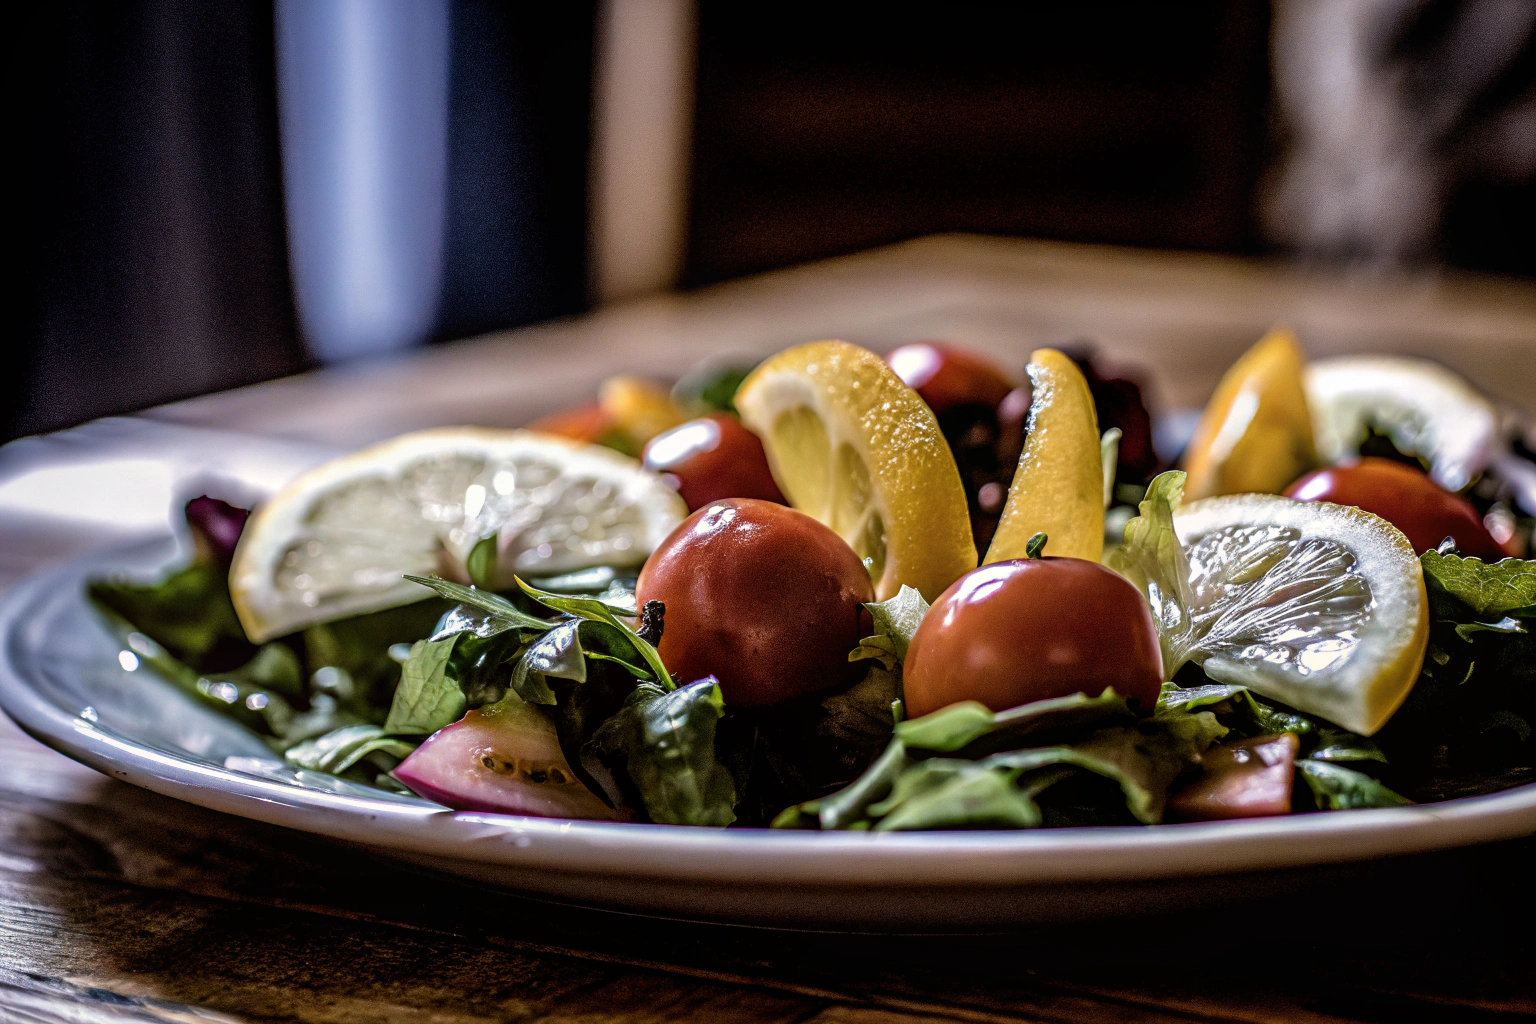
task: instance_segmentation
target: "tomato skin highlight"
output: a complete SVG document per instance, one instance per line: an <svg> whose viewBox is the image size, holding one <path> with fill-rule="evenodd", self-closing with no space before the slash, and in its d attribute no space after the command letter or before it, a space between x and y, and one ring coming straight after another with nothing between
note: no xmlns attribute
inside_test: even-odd
<svg viewBox="0 0 1536 1024"><path fill-rule="evenodd" d="M897 347L885 359L899 377L919 394L937 415L959 405L979 405L994 409L1016 385L999 367L984 356L941 342L920 342Z"/></svg>
<svg viewBox="0 0 1536 1024"><path fill-rule="evenodd" d="M1226 742L1204 753L1202 774L1169 798L1169 817L1182 821L1206 821L1284 815L1290 813L1299 741L1294 732Z"/></svg>
<svg viewBox="0 0 1536 1024"><path fill-rule="evenodd" d="M751 498L787 504L773 478L761 441L736 418L726 414L715 414L686 422L652 438L644 449L643 462L647 469L669 475L676 480L679 492L691 511L723 498Z"/></svg>
<svg viewBox="0 0 1536 1024"><path fill-rule="evenodd" d="M761 500L735 498L712 502L692 514L669 535L646 562L637 584L637 602L659 600L665 604L665 625L658 649L664 664L684 682L715 674L727 706L764 706L848 680L853 672L847 659L861 637L862 604L874 600L873 584L859 557L834 531L799 510Z"/></svg>
<svg viewBox="0 0 1536 1024"><path fill-rule="evenodd" d="M1447 535L1454 538L1462 555L1495 562L1507 554L1488 531L1474 507L1464 499L1440 487L1425 474L1409 466L1383 458L1365 457L1355 462L1316 470L1299 477L1285 492L1285 496L1304 501L1324 501L1360 508L1388 520L1401 531L1419 553L1437 548Z"/></svg>
<svg viewBox="0 0 1536 1024"><path fill-rule="evenodd" d="M1080 559L1047 557L1001 561L980 567L955 582L932 606L911 642L904 665L904 690L908 715L915 718L962 700L977 700L994 711L1081 692L1097 697L1107 686L1134 702L1141 713L1151 713L1162 686L1162 656L1150 610L1136 586L1098 563Z"/></svg>

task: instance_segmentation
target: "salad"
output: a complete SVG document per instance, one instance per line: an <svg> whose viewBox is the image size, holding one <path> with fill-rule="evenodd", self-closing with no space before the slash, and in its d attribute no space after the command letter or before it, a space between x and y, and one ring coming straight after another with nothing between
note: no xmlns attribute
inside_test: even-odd
<svg viewBox="0 0 1536 1024"><path fill-rule="evenodd" d="M1152 417L1137 383L1084 355L1039 349L1019 377L980 354L940 342L903 346L885 357L837 340L792 347L755 366L703 365L671 387L631 377L607 380L596 401L514 430L455 428L412 433L317 467L250 512L204 495L185 506L195 558L156 582L94 580L88 596L123 641L124 657L261 735L292 771L326 773L462 809L582 819L835 830L999 829L1213 820L1388 806L1486 793L1536 781L1536 561L1528 560L1536 502L1532 433L1454 374L1422 359L1353 357L1308 362L1294 335L1277 328L1234 364L1199 417Z"/></svg>

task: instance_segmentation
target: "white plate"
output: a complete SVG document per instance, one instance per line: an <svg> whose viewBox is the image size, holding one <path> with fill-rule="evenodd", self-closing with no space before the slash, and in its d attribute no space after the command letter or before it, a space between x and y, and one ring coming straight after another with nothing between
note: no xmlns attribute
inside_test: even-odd
<svg viewBox="0 0 1536 1024"><path fill-rule="evenodd" d="M1282 871L1428 851L1536 834L1536 786L1430 805L1219 823L1005 832L867 834L792 832L579 822L451 811L421 799L389 795L327 776L282 769L257 738L142 670L128 672L119 665L117 644L83 599L84 580L116 570L153 576L181 556L166 538L87 557L26 581L0 605L0 707L42 742L113 777L205 807L365 845L382 853L484 882L564 900L654 914L731 921L874 929L986 928L1031 921L1150 910L1267 888L1298 873Z"/></svg>

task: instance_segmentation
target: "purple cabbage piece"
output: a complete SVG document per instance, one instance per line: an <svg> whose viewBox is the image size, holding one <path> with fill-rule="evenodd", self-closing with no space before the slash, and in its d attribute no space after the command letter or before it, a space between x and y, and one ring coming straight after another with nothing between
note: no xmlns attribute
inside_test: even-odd
<svg viewBox="0 0 1536 1024"><path fill-rule="evenodd" d="M190 529L199 561L226 568L231 564L234 552L249 515L249 511L218 499L204 495L192 499L185 505L185 517Z"/></svg>

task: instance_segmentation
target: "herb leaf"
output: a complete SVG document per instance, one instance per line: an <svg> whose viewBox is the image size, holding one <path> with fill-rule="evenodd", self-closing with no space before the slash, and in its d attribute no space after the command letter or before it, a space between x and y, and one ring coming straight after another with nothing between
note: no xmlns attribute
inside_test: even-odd
<svg viewBox="0 0 1536 1024"><path fill-rule="evenodd" d="M1375 807L1400 806L1413 803L1370 776L1328 761L1305 759L1297 762L1297 766L1320 808L1327 810L1338 810Z"/></svg>
<svg viewBox="0 0 1536 1024"><path fill-rule="evenodd" d="M607 650L600 652L611 660L619 661L632 671L638 679L655 682L668 691L676 686L654 647L619 620L612 609L604 602L595 598L563 595L537 589L518 578L517 584L525 594L549 608L586 621L605 624L612 629L598 631L607 642Z"/></svg>
<svg viewBox="0 0 1536 1024"><path fill-rule="evenodd" d="M384 728L385 732L396 735L429 735L458 720L466 710L467 702L458 682L448 674L450 660L462 634L453 634L441 640L416 640L403 667Z"/></svg>
<svg viewBox="0 0 1536 1024"><path fill-rule="evenodd" d="M625 701L623 706L597 730L589 744L595 753L615 770L624 772L640 796L650 821L669 824L726 826L735 820L736 791L733 776L715 755L716 726L723 714L723 701L716 679L709 677L669 691L653 683L640 683Z"/></svg>

